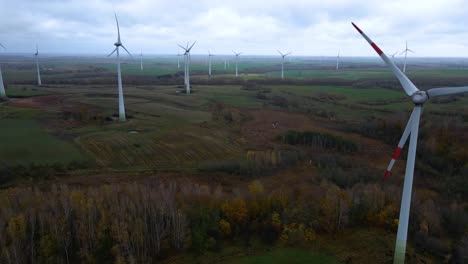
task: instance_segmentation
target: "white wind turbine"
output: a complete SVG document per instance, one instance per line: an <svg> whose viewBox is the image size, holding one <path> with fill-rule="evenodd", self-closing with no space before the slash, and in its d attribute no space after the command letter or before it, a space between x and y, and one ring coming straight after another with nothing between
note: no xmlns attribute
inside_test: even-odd
<svg viewBox="0 0 468 264"><path fill-rule="evenodd" d="M394 264L399 264L404 263L406 248L408 225L410 213L411 197L417 145L420 117L423 105L431 98L442 96L459 94L468 92L468 86L462 87L451 87L435 88L424 91L419 90L408 78L382 51L366 34L353 23L352 24L356 29L367 41L371 45L381 58L391 70L402 86L407 95L410 97L415 106L403 133L402 137L394 154L385 174L384 179L388 177L393 166L408 138L410 140L409 145L403 189L399 219L397 236L394 255Z"/></svg>
<svg viewBox="0 0 468 264"><path fill-rule="evenodd" d="M39 61L38 57L39 53L38 50L38 46L36 43L36 53L34 54L36 59L36 63L37 75L37 79L39 87L41 85L42 85L40 73Z"/></svg>
<svg viewBox="0 0 468 264"><path fill-rule="evenodd" d="M336 70L340 69L339 68L340 58L340 50L339 50L336 60Z"/></svg>
<svg viewBox="0 0 468 264"><path fill-rule="evenodd" d="M118 36L117 40L118 41L113 44L117 47L106 57L109 57L116 52L117 58L117 65L118 83L118 87L119 109L119 119L120 121L124 121L126 120L125 107L124 102L122 85L121 72L120 57L119 48L122 47L133 59L133 57L129 52L123 45L120 38L120 32L118 20L116 14L114 14L115 16L116 23L118 32Z"/></svg>
<svg viewBox="0 0 468 264"><path fill-rule="evenodd" d="M233 52L235 55L236 68L235 69L235 76L238 77L238 58L241 53L242 55L242 52L236 53L233 49Z"/></svg>
<svg viewBox="0 0 468 264"><path fill-rule="evenodd" d="M278 52L281 56L282 57L281 72L281 78L284 79L284 63L285 57L291 54L291 52L285 54L281 53L278 49Z"/></svg>
<svg viewBox="0 0 468 264"><path fill-rule="evenodd" d="M188 42L186 47L179 45L177 46L181 47L184 51L184 67L185 65L184 72L184 81L186 88L186 94L189 95L190 93L190 89L189 70L190 63L191 61L190 52L194 45L195 45L196 41L189 47L189 43Z"/></svg>
<svg viewBox="0 0 468 264"><path fill-rule="evenodd" d="M404 52L405 56L403 70L404 74L406 71L407 59L407 55L408 51L413 52L411 53L415 53L415 52L409 49L408 50L408 45L406 40L406 45L405 50L400 53L401 54L403 54Z"/></svg>
<svg viewBox="0 0 468 264"><path fill-rule="evenodd" d="M143 71L143 56L142 51L141 49L140 58L140 70Z"/></svg>
<svg viewBox="0 0 468 264"><path fill-rule="evenodd" d="M210 79L212 74L212 70L211 68L212 62L211 57L214 56L214 55L209 52L211 51L208 51L208 61L209 71L208 71Z"/></svg>
<svg viewBox="0 0 468 264"><path fill-rule="evenodd" d="M399 51L396 51L395 53L391 55L392 60L394 63L394 58Z"/></svg>
<svg viewBox="0 0 468 264"><path fill-rule="evenodd" d="M177 56L177 67L179 70L180 66L180 56L184 55L182 53L181 55L178 51Z"/></svg>
<svg viewBox="0 0 468 264"><path fill-rule="evenodd" d="M3 78L1 68L0 66L0 98L6 98L5 88L4 87ZM4 49L7 49L1 44L0 42L0 47Z"/></svg>

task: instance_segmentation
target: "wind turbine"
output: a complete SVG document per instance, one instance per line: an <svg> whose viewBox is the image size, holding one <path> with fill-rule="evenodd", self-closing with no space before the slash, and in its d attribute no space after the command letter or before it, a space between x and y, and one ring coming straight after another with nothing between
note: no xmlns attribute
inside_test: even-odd
<svg viewBox="0 0 468 264"><path fill-rule="evenodd" d="M141 49L140 60L140 70L143 71L143 56L142 51Z"/></svg>
<svg viewBox="0 0 468 264"><path fill-rule="evenodd" d="M36 43L36 53L34 54L36 59L36 63L37 75L37 79L39 87L41 85L42 85L40 74L39 62L38 57L39 53L38 50L38 46Z"/></svg>
<svg viewBox="0 0 468 264"><path fill-rule="evenodd" d="M405 57L403 69L404 74L406 72L407 58L407 54L409 50L410 52L415 53L415 52L409 49L408 50L408 45L406 40L406 45L405 50L400 53L401 54L405 53L403 54L405 54Z"/></svg>
<svg viewBox="0 0 468 264"><path fill-rule="evenodd" d="M177 55L177 67L179 70L180 66L180 56L181 56L183 55L178 52Z"/></svg>
<svg viewBox="0 0 468 264"><path fill-rule="evenodd" d="M278 49L278 52L281 56L282 57L281 72L281 78L284 79L284 63L285 57L291 54L291 52L285 54L281 53Z"/></svg>
<svg viewBox="0 0 468 264"><path fill-rule="evenodd" d="M336 61L336 70L340 69L339 68L340 58L340 50L339 50Z"/></svg>
<svg viewBox="0 0 468 264"><path fill-rule="evenodd" d="M233 53L235 54L236 60L236 69L235 74L237 78L238 76L238 59L239 55L243 52L236 53L233 49Z"/></svg>
<svg viewBox="0 0 468 264"><path fill-rule="evenodd" d="M185 47L178 45L180 47L185 51L183 55L184 55L184 67L185 65L184 72L184 81L186 88L186 94L188 95L190 94L190 90L189 71L189 67L191 60L190 54L190 50L192 49L196 42L196 40L189 48L189 44L188 42L186 47Z"/></svg>
<svg viewBox="0 0 468 264"><path fill-rule="evenodd" d="M392 59L393 62L394 60L395 55L400 51L396 51L395 53L391 55Z"/></svg>
<svg viewBox="0 0 468 264"><path fill-rule="evenodd" d="M117 47L106 57L109 57L116 52L117 56L117 65L118 83L118 87L119 109L119 120L121 121L125 121L126 119L125 109L124 102L122 84L121 73L119 48L122 47L133 59L133 57L129 52L123 45L120 38L120 33L118 19L116 14L114 12L117 27L118 35L117 41L113 44Z"/></svg>
<svg viewBox="0 0 468 264"><path fill-rule="evenodd" d="M417 145L420 117L423 105L430 99L435 97L458 94L468 92L468 86L462 87L453 87L433 88L426 91L419 90L408 78L382 51L366 34L353 23L352 24L355 28L367 41L371 45L381 58L391 70L402 86L407 95L410 97L415 106L403 133L402 137L394 154L385 174L384 179L388 177L393 166L408 138L410 140L409 145L401 204L396 242L394 256L394 264L399 264L404 263L406 249L408 226L410 211L412 187Z"/></svg>
<svg viewBox="0 0 468 264"><path fill-rule="evenodd" d="M3 78L1 70L1 66L0 68L0 98L6 98L5 88L4 87ZM2 47L3 49L7 49L3 46L0 42L0 47Z"/></svg>
<svg viewBox="0 0 468 264"><path fill-rule="evenodd" d="M210 79L211 77L211 72L212 74L211 67L212 64L211 61L212 63L211 58L213 56L215 56L209 52L211 51L208 51L208 58L209 74Z"/></svg>

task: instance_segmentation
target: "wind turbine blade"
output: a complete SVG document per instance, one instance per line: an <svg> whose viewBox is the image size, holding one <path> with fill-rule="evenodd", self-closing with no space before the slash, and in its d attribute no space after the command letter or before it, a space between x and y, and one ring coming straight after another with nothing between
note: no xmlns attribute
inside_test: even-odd
<svg viewBox="0 0 468 264"><path fill-rule="evenodd" d="M189 49L188 47L188 51L190 51L196 43L198 41L195 41L190 47Z"/></svg>
<svg viewBox="0 0 468 264"><path fill-rule="evenodd" d="M415 52L409 49L406 49L409 51L413 53L415 53Z"/></svg>
<svg viewBox="0 0 468 264"><path fill-rule="evenodd" d="M401 55L406 54L404 53L408 51L406 50L404 51L403 51L399 54Z"/></svg>
<svg viewBox="0 0 468 264"><path fill-rule="evenodd" d="M382 181L385 181L389 176L394 165L396 161L400 155L402 150L408 139L411 131L412 123L414 113L414 109L412 113L413 114L411 114L404 131L403 134L393 155L389 165L386 171Z"/></svg>
<svg viewBox="0 0 468 264"><path fill-rule="evenodd" d="M118 31L118 42L120 42L120 35L119 24L117 16L115 12L114 12L116 23Z"/></svg>
<svg viewBox="0 0 468 264"><path fill-rule="evenodd" d="M450 95L460 94L468 92L468 86L463 86L465 87L446 87L436 88L430 89L426 91L429 97L436 97Z"/></svg>
<svg viewBox="0 0 468 264"><path fill-rule="evenodd" d="M178 45L179 47L186 51L187 51L187 49L180 45Z"/></svg>
<svg viewBox="0 0 468 264"><path fill-rule="evenodd" d="M0 43L0 47L3 47L1 48L6 49L5 46Z"/></svg>
<svg viewBox="0 0 468 264"><path fill-rule="evenodd" d="M117 47L108 55L106 56L109 57L117 51L118 47Z"/></svg>
<svg viewBox="0 0 468 264"><path fill-rule="evenodd" d="M381 58L391 70L393 73L397 78L408 96L410 96L419 91L416 87L408 78L404 73L399 70L393 62L393 61L389 59L377 45L360 29L353 23L352 24L355 28L367 41L374 49Z"/></svg>
<svg viewBox="0 0 468 264"><path fill-rule="evenodd" d="M125 47L125 46L122 45L121 47L129 54L132 59L134 59L132 55L130 53Z"/></svg>
<svg viewBox="0 0 468 264"><path fill-rule="evenodd" d="M278 50L278 53L282 56L284 55Z"/></svg>
<svg viewBox="0 0 468 264"><path fill-rule="evenodd" d="M392 56L395 56L398 52L397 50Z"/></svg>
<svg viewBox="0 0 468 264"><path fill-rule="evenodd" d="M292 54L292 52L289 52L283 56L287 56L291 54Z"/></svg>
<svg viewBox="0 0 468 264"><path fill-rule="evenodd" d="M232 50L235 55L237 56L237 53L233 50Z"/></svg>

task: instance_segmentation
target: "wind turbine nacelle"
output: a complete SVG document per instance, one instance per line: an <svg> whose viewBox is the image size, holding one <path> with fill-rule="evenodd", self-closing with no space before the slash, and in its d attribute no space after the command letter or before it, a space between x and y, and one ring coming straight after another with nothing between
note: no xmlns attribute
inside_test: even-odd
<svg viewBox="0 0 468 264"><path fill-rule="evenodd" d="M114 45L118 47L118 46L122 46L122 43L120 42L115 42Z"/></svg>
<svg viewBox="0 0 468 264"><path fill-rule="evenodd" d="M424 91L417 91L411 96L413 103L417 105L421 105L425 103L429 98L426 92Z"/></svg>

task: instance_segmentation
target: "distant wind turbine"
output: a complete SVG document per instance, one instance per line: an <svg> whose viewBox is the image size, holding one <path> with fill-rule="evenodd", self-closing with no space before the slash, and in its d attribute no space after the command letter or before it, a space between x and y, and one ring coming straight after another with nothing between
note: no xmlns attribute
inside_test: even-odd
<svg viewBox="0 0 468 264"><path fill-rule="evenodd" d="M399 51L396 51L395 53L391 55L392 61L394 61L394 58Z"/></svg>
<svg viewBox="0 0 468 264"><path fill-rule="evenodd" d="M186 47L179 45L178 46L180 47L185 51L183 55L184 55L184 67L185 65L184 72L184 80L186 88L186 94L189 95L190 93L190 89L189 70L190 63L191 61L190 52L194 45L195 45L196 41L189 47L189 43L188 42Z"/></svg>
<svg viewBox="0 0 468 264"><path fill-rule="evenodd" d="M340 69L339 68L340 58L340 50L339 50L336 61L336 70Z"/></svg>
<svg viewBox="0 0 468 264"><path fill-rule="evenodd" d="M235 60L236 64L236 68L235 73L236 77L238 77L238 58L241 53L242 55L242 52L236 53L233 49L233 54L234 52L236 59L235 57L236 61Z"/></svg>
<svg viewBox="0 0 468 264"><path fill-rule="evenodd" d="M118 83L118 87L119 109L119 120L121 121L125 121L126 119L125 109L124 102L123 91L122 86L121 71L120 58L119 47L122 47L133 59L133 57L129 52L123 45L121 41L119 25L117 16L114 12L118 33L118 37L117 41L113 44L117 47L106 57L109 57L116 52L117 56L117 65Z"/></svg>
<svg viewBox="0 0 468 264"><path fill-rule="evenodd" d="M281 78L284 79L284 63L285 57L291 54L291 52L285 54L281 53L278 49L278 53L281 55L282 59L281 75Z"/></svg>
<svg viewBox="0 0 468 264"><path fill-rule="evenodd" d="M182 53L181 55L178 51L177 56L177 67L179 70L180 66L180 56L184 55Z"/></svg>
<svg viewBox="0 0 468 264"><path fill-rule="evenodd" d="M3 80L1 69L1 66L0 69L0 98L6 98L6 96ZM0 42L0 47L4 49L7 49L1 44Z"/></svg>
<svg viewBox="0 0 468 264"><path fill-rule="evenodd" d="M42 85L40 74L40 70L38 57L39 53L38 50L38 46L36 43L36 53L34 54L36 59L36 63L37 75L37 79L39 87L41 85Z"/></svg>
<svg viewBox="0 0 468 264"><path fill-rule="evenodd" d="M211 67L212 63L211 58L213 56L215 56L209 52L211 51L208 51L208 58L209 74L210 79L211 77L212 72Z"/></svg>
<svg viewBox="0 0 468 264"><path fill-rule="evenodd" d="M142 51L141 49L140 60L140 70L143 71L143 56Z"/></svg>
<svg viewBox="0 0 468 264"><path fill-rule="evenodd" d="M406 71L407 59L407 55L408 51L413 52L411 53L415 53L415 52L409 49L408 48L408 44L406 40L406 45L405 50L400 53L401 54L403 54L404 52L405 56L403 70L404 74Z"/></svg>
<svg viewBox="0 0 468 264"><path fill-rule="evenodd" d="M227 66L227 61L225 58L224 63L224 70L226 70Z"/></svg>

